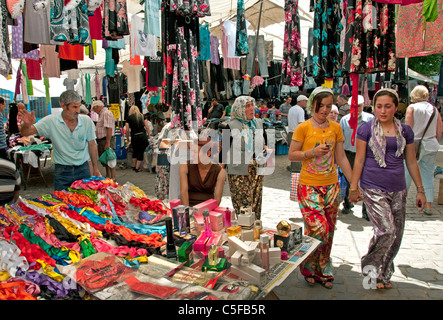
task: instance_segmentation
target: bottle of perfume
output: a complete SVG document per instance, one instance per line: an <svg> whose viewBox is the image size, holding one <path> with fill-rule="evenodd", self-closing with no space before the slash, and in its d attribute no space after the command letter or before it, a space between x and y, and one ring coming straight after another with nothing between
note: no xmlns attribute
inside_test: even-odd
<svg viewBox="0 0 443 320"><path fill-rule="evenodd" d="M212 235L212 231L210 222L209 211L208 209L204 209L203 211L204 223L205 231L204 231L206 236L209 237Z"/></svg>
<svg viewBox="0 0 443 320"><path fill-rule="evenodd" d="M216 244L211 244L210 251L209 249L208 256L208 263L213 266L218 264L219 260L218 251L218 246L214 245Z"/></svg>
<svg viewBox="0 0 443 320"><path fill-rule="evenodd" d="M267 271L269 270L269 239L268 235L264 234L261 234L260 237L260 253L261 263L261 267Z"/></svg>
<svg viewBox="0 0 443 320"><path fill-rule="evenodd" d="M179 235L186 235L187 233L186 227L187 223L185 215L185 206L179 206L178 211L178 225Z"/></svg>
<svg viewBox="0 0 443 320"><path fill-rule="evenodd" d="M254 234L254 241L259 241L261 233L262 233L262 224L261 220L256 220L254 223L254 230L253 228Z"/></svg>
<svg viewBox="0 0 443 320"><path fill-rule="evenodd" d="M228 209L230 208L226 208L226 209L224 213L224 225L225 229L229 228L231 225L231 210Z"/></svg>
<svg viewBox="0 0 443 320"><path fill-rule="evenodd" d="M189 233L193 235L198 235L198 228L197 223L195 218L195 214L199 213L197 212L199 211L195 208L192 208L192 212L190 208L190 210L189 221L190 219L189 228L190 229Z"/></svg>
<svg viewBox="0 0 443 320"><path fill-rule="evenodd" d="M167 259L168 258L177 258L177 254L173 236L173 229L172 218L168 216L165 220L166 231L167 235L166 252Z"/></svg>
<svg viewBox="0 0 443 320"><path fill-rule="evenodd" d="M239 226L237 220L231 220L231 225L230 227L226 229L228 238L229 237L232 236L240 237L241 233L241 226Z"/></svg>

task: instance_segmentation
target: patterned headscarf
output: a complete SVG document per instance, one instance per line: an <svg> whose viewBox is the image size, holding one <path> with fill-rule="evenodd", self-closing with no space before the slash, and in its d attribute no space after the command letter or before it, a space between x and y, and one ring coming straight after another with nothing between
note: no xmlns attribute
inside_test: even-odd
<svg viewBox="0 0 443 320"><path fill-rule="evenodd" d="M373 117L371 125L371 137L369 141L368 145L371 149L374 155L376 161L380 167L386 167L385 159L386 151L386 139L383 132L383 129L377 117ZM406 146L406 140L402 133L402 126L401 121L394 117L394 122L396 133L397 150L395 154L396 157L400 157L403 153ZM398 101L398 95L396 91L392 89L388 88L383 88L376 92L374 96L374 107L377 96L384 92L389 92L395 95Z"/></svg>
<svg viewBox="0 0 443 320"><path fill-rule="evenodd" d="M255 99L249 96L240 96L238 97L237 97L232 106L230 115L232 120L233 119L237 119L250 128L256 128L256 123L255 118L249 120L246 118L245 109L246 105L248 102L252 102L255 107Z"/></svg>

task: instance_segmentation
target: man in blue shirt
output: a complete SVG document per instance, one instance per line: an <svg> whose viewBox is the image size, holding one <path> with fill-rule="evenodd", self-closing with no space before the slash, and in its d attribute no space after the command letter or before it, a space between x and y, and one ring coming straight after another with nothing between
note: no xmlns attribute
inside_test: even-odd
<svg viewBox="0 0 443 320"><path fill-rule="evenodd" d="M351 166L353 168L355 158L356 150L356 142L352 146L351 140L353 133L353 129L350 128L349 122L351 115L349 112L348 114L342 117L340 121L340 125L342 129L345 140L344 141L344 147L346 155ZM364 105L364 100L363 96L359 95L358 98L358 121L357 128L364 123L370 121L374 118L374 115L363 111ZM348 200L350 182L348 180L345 199L344 198L342 213L346 214L350 213L352 207L353 207L352 203ZM362 217L368 220L365 206L363 202ZM348 102L350 106L352 97L351 97Z"/></svg>
<svg viewBox="0 0 443 320"><path fill-rule="evenodd" d="M52 142L53 150L53 160L55 165L54 174L54 190L62 190L67 188L75 181L91 177L88 161L90 158L92 165L93 176L101 176L98 167L98 156L94 123L87 115L80 115L81 98L74 90L67 90L60 95L60 104L63 110L60 114L54 114L46 116L37 123L33 110L30 114L27 110L20 110L18 114L22 117L23 124L20 131L23 136L38 134L50 138Z"/></svg>

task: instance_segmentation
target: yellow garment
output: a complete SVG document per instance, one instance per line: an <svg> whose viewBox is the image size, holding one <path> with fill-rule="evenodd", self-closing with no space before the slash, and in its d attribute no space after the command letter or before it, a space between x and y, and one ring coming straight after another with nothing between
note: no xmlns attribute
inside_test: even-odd
<svg viewBox="0 0 443 320"><path fill-rule="evenodd" d="M9 271L4 270L0 270L0 281L5 281L9 279L10 277L9 273L7 272Z"/></svg>
<svg viewBox="0 0 443 320"><path fill-rule="evenodd" d="M317 156L307 159L302 162L302 166L298 183L311 186L324 186L336 183L339 181L338 180L335 163L335 155L336 143L345 141L340 125L338 123L329 121L329 128L321 129L314 129L310 120L307 120L297 126L291 139L302 143L303 145L301 150L306 151L311 150L318 145L327 143L332 145L330 152L323 156ZM309 157L311 154L309 151Z"/></svg>

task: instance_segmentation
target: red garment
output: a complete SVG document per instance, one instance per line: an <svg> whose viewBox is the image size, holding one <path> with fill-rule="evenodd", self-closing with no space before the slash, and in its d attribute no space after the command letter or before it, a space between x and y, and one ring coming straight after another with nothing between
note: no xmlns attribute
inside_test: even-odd
<svg viewBox="0 0 443 320"><path fill-rule="evenodd" d="M89 22L90 32L91 39L101 40L103 39L102 34L102 17L101 10L102 9L98 8L94 11L94 15L88 17Z"/></svg>
<svg viewBox="0 0 443 320"><path fill-rule="evenodd" d="M358 122L358 94L359 74L355 73L351 73L350 77L352 82L352 91L351 110L351 114L349 122L350 128L353 129L353 133L351 139L351 143L353 147L355 144L355 138L357 130Z"/></svg>
<svg viewBox="0 0 443 320"><path fill-rule="evenodd" d="M41 59L37 60L25 59L26 60L26 64L27 74L29 80L42 80L41 65Z"/></svg>
<svg viewBox="0 0 443 320"><path fill-rule="evenodd" d="M65 41L64 45L60 45L58 46L59 54L59 58L61 59L70 60L83 61L84 59L84 47L80 45L72 45L66 42Z"/></svg>

